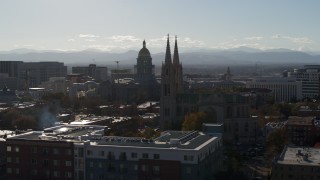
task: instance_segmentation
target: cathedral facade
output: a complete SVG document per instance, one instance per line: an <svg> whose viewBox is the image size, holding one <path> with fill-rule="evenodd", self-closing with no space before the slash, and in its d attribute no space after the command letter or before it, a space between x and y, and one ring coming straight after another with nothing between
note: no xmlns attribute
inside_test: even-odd
<svg viewBox="0 0 320 180"><path fill-rule="evenodd" d="M177 118L177 113L176 109L177 105L177 95L183 93L183 81L182 64L180 63L177 42L177 38L175 38L175 44L174 49L173 60L172 61L171 54L169 38L168 34L167 42L165 58L164 62L162 63L161 76L161 85L160 108L160 124L162 129L172 128L181 123Z"/></svg>

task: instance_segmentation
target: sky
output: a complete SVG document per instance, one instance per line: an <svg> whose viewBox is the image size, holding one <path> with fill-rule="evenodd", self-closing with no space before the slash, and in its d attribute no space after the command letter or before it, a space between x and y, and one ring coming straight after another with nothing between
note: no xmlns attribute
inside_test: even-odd
<svg viewBox="0 0 320 180"><path fill-rule="evenodd" d="M166 34L170 33L171 45L173 46L174 35L178 36L179 47L186 49L227 49L245 46L264 50L282 48L294 50L320 52L320 0L314 0L233 0L113 0L1 0L0 5L0 51L24 48L40 50L50 50L79 51L87 49L96 49L106 51L116 51L139 50L142 46L142 41L146 39L147 47L152 53L165 51Z"/></svg>

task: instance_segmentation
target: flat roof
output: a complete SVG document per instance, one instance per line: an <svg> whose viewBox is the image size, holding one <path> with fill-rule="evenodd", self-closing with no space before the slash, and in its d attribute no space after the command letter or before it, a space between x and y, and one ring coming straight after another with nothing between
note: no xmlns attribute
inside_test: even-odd
<svg viewBox="0 0 320 180"><path fill-rule="evenodd" d="M312 125L313 123L314 118L313 116L305 117L292 116L288 117L288 125Z"/></svg>
<svg viewBox="0 0 320 180"><path fill-rule="evenodd" d="M81 143L85 142L89 142L93 145L102 146L119 146L137 148L145 147L150 148L181 149L196 150L200 148L204 145L220 138L216 136L212 136L196 131L166 131L161 134L158 138L152 139L146 139L139 137L132 137L110 136L104 136L104 133L106 126L84 125L71 125L67 124L69 125L65 125L48 128L43 131L34 131L21 134L8 138L9 141L14 140L25 140L60 141L77 142Z"/></svg>
<svg viewBox="0 0 320 180"><path fill-rule="evenodd" d="M297 147L296 147L292 146L286 146L280 157L277 161L278 164L282 164L299 165L308 165L319 166L320 164L320 149L318 148ZM306 157L307 155L307 159Z"/></svg>

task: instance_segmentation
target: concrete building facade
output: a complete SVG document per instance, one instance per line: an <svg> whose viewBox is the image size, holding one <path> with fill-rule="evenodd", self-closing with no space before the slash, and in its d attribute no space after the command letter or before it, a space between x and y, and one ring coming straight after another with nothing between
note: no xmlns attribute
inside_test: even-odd
<svg viewBox="0 0 320 180"><path fill-rule="evenodd" d="M301 100L302 98L302 82L296 81L296 79L292 78L269 77L268 77L263 77L259 78L254 78L251 82L247 82L246 87L249 88L264 88L272 90L273 95L275 103L276 102L290 102L294 100Z"/></svg>

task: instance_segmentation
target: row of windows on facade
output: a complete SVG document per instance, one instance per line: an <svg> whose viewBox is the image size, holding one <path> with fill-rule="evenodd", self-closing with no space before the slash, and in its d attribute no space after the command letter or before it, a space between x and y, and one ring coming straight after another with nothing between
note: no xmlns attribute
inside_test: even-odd
<svg viewBox="0 0 320 180"><path fill-rule="evenodd" d="M99 151L99 156L104 157L106 155L107 155L108 159L116 160L115 156L114 152L110 151L106 154L105 152L106 151ZM120 154L118 158L120 160L126 160L127 158L127 153L125 152L120 152ZM79 149L75 151L75 155L79 157L83 157L83 149L79 148ZM193 161L193 156L191 155L184 155L184 160L187 161ZM142 153L141 158L144 159L149 159L149 154L147 153ZM94 155L94 151L90 150L87 150L87 156L92 156ZM138 158L138 153L131 152L131 158ZM156 160L160 159L160 154L153 154L153 159L157 159Z"/></svg>
<svg viewBox="0 0 320 180"><path fill-rule="evenodd" d="M7 174L14 174L19 175L20 173L20 169L18 168L7 168ZM53 177L62 177L61 172L59 171L53 171ZM72 172L65 172L64 175L65 178L72 178ZM34 169L30 171L31 175L39 175L39 171L35 169ZM51 172L49 170L45 170L47 171L44 171L44 174L48 177L50 177Z"/></svg>
<svg viewBox="0 0 320 180"><path fill-rule="evenodd" d="M62 154L62 151L64 151L64 154L67 155L71 155L72 153L71 149L67 149L61 150L63 149L54 148L52 152L52 154L57 155ZM20 150L21 149L17 146L15 147L9 146L7 146L7 152L19 152ZM42 148L42 152L41 150L39 153L43 152L41 153L45 154L50 154L50 149L48 148ZM39 148L33 147L31 148L31 152L35 154L38 153L38 149Z"/></svg>
<svg viewBox="0 0 320 180"><path fill-rule="evenodd" d="M161 171L161 167L156 165L154 166L143 165L145 164L141 165L141 171L144 173L152 174L153 175L156 180L158 175L159 176ZM95 177L95 173L89 173L89 179L96 179L94 178L98 177L98 179L103 179L106 177L105 174L100 174ZM185 173L188 174L192 174L192 168L190 167L186 167L185 169ZM112 173L110 175L108 171L108 175L107 179L115 179L115 178ZM122 174L120 174L119 177L119 179L126 179L126 176ZM122 164L120 164L120 172L127 172L125 171L121 171L121 169L125 169L124 165ZM138 171L138 165L134 165L133 169L134 171ZM131 180L131 178L136 179L138 179L138 177L134 178L135 177L130 177ZM142 177L141 177L142 179L144 178ZM91 167L91 162L90 165ZM93 163L92 166L93 168ZM114 168L115 170L115 167Z"/></svg>
<svg viewBox="0 0 320 180"><path fill-rule="evenodd" d="M7 157L7 163L15 163L19 164L20 162L20 161L19 157ZM42 161L42 165L45 167L46 167L50 166L50 162L52 161L46 159ZM59 166L61 165L61 161L59 160L53 160L53 165L55 166ZM38 160L36 159L31 159L31 163L32 165L36 165L38 164ZM65 166L69 167L72 166L72 162L70 161L65 161Z"/></svg>
<svg viewBox="0 0 320 180"><path fill-rule="evenodd" d="M296 171L297 169L302 172L304 171L307 172L316 172L320 173L320 167L313 167L309 166L308 168L308 166L304 167L298 166L287 166L289 167L283 166L274 166L274 170L278 170L283 171L285 170L290 171Z"/></svg>
<svg viewBox="0 0 320 180"><path fill-rule="evenodd" d="M310 132L311 128L309 127L301 127L297 126L299 127L293 126L289 126L288 129L291 130L291 129L296 130L309 130Z"/></svg>
<svg viewBox="0 0 320 180"><path fill-rule="evenodd" d="M105 157L103 156L107 155L108 159L116 159L115 156L114 152L111 151L106 154L105 151L100 151L98 155L102 157ZM127 153L125 152L120 152L120 154L118 158L120 160L126 160L127 158ZM149 154L147 153L142 153L141 156L142 159L149 159ZM87 150L87 156L92 156L94 155L94 151L90 150ZM138 158L138 153L136 153L132 152L131 154L131 158ZM153 154L153 159L160 159L160 154ZM79 157L83 157L83 155L82 151L79 151L78 154Z"/></svg>
<svg viewBox="0 0 320 180"><path fill-rule="evenodd" d="M119 170L120 173L124 173L127 172L128 167L124 164L119 164L119 166L117 167L116 164L112 163L108 163L98 162L97 165L98 168L104 168L106 167L109 171L110 172L116 172L116 169L118 168ZM153 166L151 167L153 174L158 175L160 172L160 166ZM149 167L150 166L142 164L140 168L142 172L146 172L149 171ZM133 170L136 171L140 170L139 169L138 164L134 164L133 166ZM94 168L96 167L94 163L95 162L91 162L93 161L89 162L89 166L90 168Z"/></svg>

